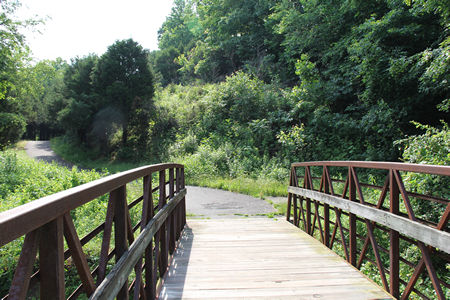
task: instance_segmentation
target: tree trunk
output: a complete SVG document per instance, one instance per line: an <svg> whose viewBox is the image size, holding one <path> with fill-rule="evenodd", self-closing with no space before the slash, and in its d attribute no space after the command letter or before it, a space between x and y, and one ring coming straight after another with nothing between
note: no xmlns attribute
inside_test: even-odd
<svg viewBox="0 0 450 300"><path fill-rule="evenodd" d="M127 125L125 122L122 127L123 128L122 135L122 146L126 146L127 144L128 132Z"/></svg>

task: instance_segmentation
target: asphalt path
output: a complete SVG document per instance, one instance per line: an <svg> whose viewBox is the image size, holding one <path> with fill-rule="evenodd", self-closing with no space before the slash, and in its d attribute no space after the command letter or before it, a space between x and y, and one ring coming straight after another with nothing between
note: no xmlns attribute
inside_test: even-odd
<svg viewBox="0 0 450 300"><path fill-rule="evenodd" d="M268 201L250 196L232 192L209 188L192 186L187 186L186 205L188 216L194 218L225 218L254 217L276 212L274 208ZM49 141L29 141L26 145L25 149L28 156L35 159L47 162L55 162L66 167L70 168L74 165L62 159L51 149Z"/></svg>
<svg viewBox="0 0 450 300"><path fill-rule="evenodd" d="M64 160L60 157L51 149L49 141L28 141L25 147L26 152L28 156L32 158L50 163L55 162L60 165L70 168L72 168L73 164Z"/></svg>
<svg viewBox="0 0 450 300"><path fill-rule="evenodd" d="M276 212L273 206L265 200L245 195L227 191L202 187L192 186L187 186L186 203L186 210L190 217L209 218L227 218L242 217L259 216Z"/></svg>

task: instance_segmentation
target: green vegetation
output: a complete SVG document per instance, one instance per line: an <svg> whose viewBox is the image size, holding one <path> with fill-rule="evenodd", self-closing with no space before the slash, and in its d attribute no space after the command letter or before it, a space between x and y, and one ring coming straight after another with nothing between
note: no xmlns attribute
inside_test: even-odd
<svg viewBox="0 0 450 300"><path fill-rule="evenodd" d="M159 50L149 52L132 40L117 41L101 56L92 55L75 58L69 63L60 60L32 63L20 27L37 25L37 20L18 20L13 16L19 1L10 0L0 2L0 150L14 143L22 136L28 140L53 138L52 146L61 156L83 167L101 170L105 167L114 172L149 163L172 161L186 164L186 184L202 185L246 193L257 197L285 195L290 162L313 160L376 160L449 165L450 154L448 122L450 69L449 0L415 0L345 1L317 0L175 0L173 9L159 30ZM52 192L94 179L97 173L62 169L52 166L36 165L8 152L2 152L1 206L5 209ZM408 189L422 193L440 192L446 199L450 195L448 179L439 180L432 176L406 175ZM442 207L414 203L419 215L435 221ZM41 173L42 178L23 179L23 174ZM277 204L279 211L287 209Z"/></svg>
<svg viewBox="0 0 450 300"><path fill-rule="evenodd" d="M65 137L56 137L51 140L51 147L54 152L66 160L74 163L81 168L86 169L90 169L100 171L106 170L110 173L116 173L152 163L143 161L139 162L113 161L104 157L99 157L98 152L81 145L69 138Z"/></svg>
<svg viewBox="0 0 450 300"><path fill-rule="evenodd" d="M52 164L35 161L29 158L22 152L17 153L11 150L0 152L0 212L2 212L40 198L102 177L106 173L100 173L93 171L81 171L74 168L72 170ZM100 224L105 217L106 209L107 197L103 197L73 211L72 216L76 225L78 233L82 236L86 234L92 230L96 224ZM23 238L21 238L0 248L0 255L2 259L2 265L0 269L0 294L4 295L8 291L10 283L21 249ZM87 253L97 253L98 246L101 242L101 238L87 245L85 249Z"/></svg>
<svg viewBox="0 0 450 300"><path fill-rule="evenodd" d="M26 203L100 178L109 174L106 171L102 172L79 170L75 167L71 169L59 166L54 163L50 164L28 158L23 150L23 143L19 143L15 150L0 151L0 213ZM72 211L71 214L79 236L82 237L89 233L105 220L108 199L108 195L104 195ZM0 248L1 265L0 272L0 295L7 294L13 276L23 241L23 237ZM98 264L99 255L102 239L100 234L83 247L91 267ZM76 269L72 263L68 262L65 267L68 272L68 277L66 283L68 296L80 283L76 280ZM127 184L127 197L129 203L142 195L142 180ZM140 220L142 204L139 204L130 211L133 224Z"/></svg>
<svg viewBox="0 0 450 300"><path fill-rule="evenodd" d="M150 53L132 40L117 41L101 56L92 55L74 58L69 64L60 60L30 63L23 38L17 29L18 25L32 25L37 22L18 21L13 18L18 2L1 2L6 13L1 16L9 26L1 30L6 38L2 48L8 58L2 70L6 87L1 92L0 114L13 121L0 123L1 145L15 142L24 130L27 139L46 138L63 134L65 143L81 155L78 159L66 151L59 151L67 158L96 168L121 162L136 164L173 160L185 162L192 167L187 180L199 181L193 177L232 178L259 178L286 180L289 164L294 161L315 160L374 160L397 161L401 153L393 143L421 132L411 121L441 129L449 113L437 107L448 106L449 40L448 36L449 10L444 1L417 1L389 0L367 3L351 1L280 1L268 0L230 1L176 0L172 11L159 30L159 49ZM58 149L66 147L55 141Z"/></svg>
<svg viewBox="0 0 450 300"><path fill-rule="evenodd" d="M254 179L246 177L231 178L217 177L215 178L201 177L199 178L191 178L189 184L214 188L250 195L259 198L263 198L266 196L287 196L287 182L281 182L276 180L260 179Z"/></svg>

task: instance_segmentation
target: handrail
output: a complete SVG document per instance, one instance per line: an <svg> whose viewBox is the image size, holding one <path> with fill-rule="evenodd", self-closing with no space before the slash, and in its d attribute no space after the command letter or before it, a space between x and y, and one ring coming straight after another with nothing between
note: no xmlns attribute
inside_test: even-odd
<svg viewBox="0 0 450 300"><path fill-rule="evenodd" d="M450 261L450 236L448 225L450 214L450 201L444 194L437 197L407 190L408 184L403 181L406 176L433 176L445 181L450 175L450 166L423 165L383 162L338 161L292 163L288 195L287 220L318 239L329 248L344 255L347 261L359 269L366 263L372 264L378 271L377 278L394 297L406 300L412 292L426 299L434 296L415 285L424 272L431 280L432 288L439 299L445 299L445 290L450 288L446 271L436 261ZM379 182L367 174L374 169L378 170L376 174L379 178L384 169L385 176L383 185L360 181L358 173ZM434 215L439 212L439 219L433 219L425 215L419 217L418 207L434 202ZM406 255L409 251L421 256L420 261L413 261ZM344 178L332 178L331 174L344 174ZM411 274L404 278L399 274ZM390 259L383 258L386 252ZM386 275L389 274L389 283Z"/></svg>
<svg viewBox="0 0 450 300"><path fill-rule="evenodd" d="M387 162L361 161L315 161L313 162L300 162L291 164L291 167L318 166L348 167L359 168L381 169L382 170L394 169L398 171L416 172L439 175L450 176L450 167L446 166L436 165L414 164L409 163Z"/></svg>
<svg viewBox="0 0 450 300"><path fill-rule="evenodd" d="M3 299L25 299L30 285L40 281L40 299L65 299L64 261L71 256L82 284L68 298L75 299L83 292L90 296L96 291L107 275L107 265L114 255L117 263L129 254L135 244L135 230L141 229L136 241L142 240L142 235L150 224L158 224L157 228L153 228L152 235L146 235L147 244L143 252L138 253L138 259L133 261L136 279L128 286L128 274L121 274L125 279L117 295L117 299L126 299L130 290L147 299L155 299L158 287L158 279L164 276L168 266L168 256L173 253L186 221L185 200L184 166L180 164L168 163L142 167L102 178L25 204L0 214L0 247L25 235L22 250L11 285L9 292ZM109 197L105 223L93 225L93 231L80 240L70 213L74 209L108 193ZM103 231L98 264L94 269L88 265L88 261L82 247ZM142 178L143 195L128 204L126 194L126 184ZM130 210L142 201L142 209L139 213L143 217L133 225ZM33 269L38 251L40 270L32 275ZM159 182L156 187L152 188L153 177L157 177ZM154 192L159 194L156 208L154 204ZM114 233L114 248L110 251L111 237ZM64 252L64 237L69 248Z"/></svg>
<svg viewBox="0 0 450 300"><path fill-rule="evenodd" d="M185 195L185 189L180 193L172 199L163 207L147 225L137 239L133 243L128 251L124 254L105 279L99 286L95 292L91 295L90 299L111 299L115 297L119 291L120 288L125 282L134 267L151 241L154 236L177 205L183 198Z"/></svg>
<svg viewBox="0 0 450 300"><path fill-rule="evenodd" d="M171 168L182 168L183 166L179 164L158 164L154 165L141 167L109 176L66 190L38 199L7 211L0 213L0 247L9 242L49 222L56 216L62 215L69 210L72 210L92 200L132 181L143 177L152 173Z"/></svg>

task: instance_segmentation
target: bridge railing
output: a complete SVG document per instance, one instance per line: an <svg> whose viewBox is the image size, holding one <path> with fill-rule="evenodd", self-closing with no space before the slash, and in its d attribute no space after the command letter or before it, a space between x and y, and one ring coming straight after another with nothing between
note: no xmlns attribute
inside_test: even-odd
<svg viewBox="0 0 450 300"><path fill-rule="evenodd" d="M325 245L345 257L347 261L357 268L374 275L374 279L396 298L407 299L413 294L425 299L444 299L450 294L450 286L447 266L450 262L450 239L449 228L450 204L449 197L450 167L446 166L419 165L399 163L374 162L326 161L295 163L291 165L290 183L288 189L288 199L287 220L321 241Z"/></svg>
<svg viewBox="0 0 450 300"><path fill-rule="evenodd" d="M94 299L127 299L131 293L135 299L154 299L167 269L170 256L173 252L186 222L185 199L184 166L177 164L158 164L138 168L110 176L33 201L0 214L0 247L10 243L18 242L25 235L21 253L8 294L2 299L24 299L28 297L40 297L40 299L66 299L75 299L83 293ZM104 223L93 225L94 230L80 239L72 215L76 209L92 201L103 201L97 197L109 194ZM71 264L75 265L81 285L73 291L67 292L65 286L65 267ZM91 259L83 250L83 246L95 239L102 239L98 249L98 259ZM127 201L127 184L138 184L142 178L142 195L132 201ZM141 211L129 212L134 209L142 207ZM35 260L39 252L39 261Z"/></svg>

